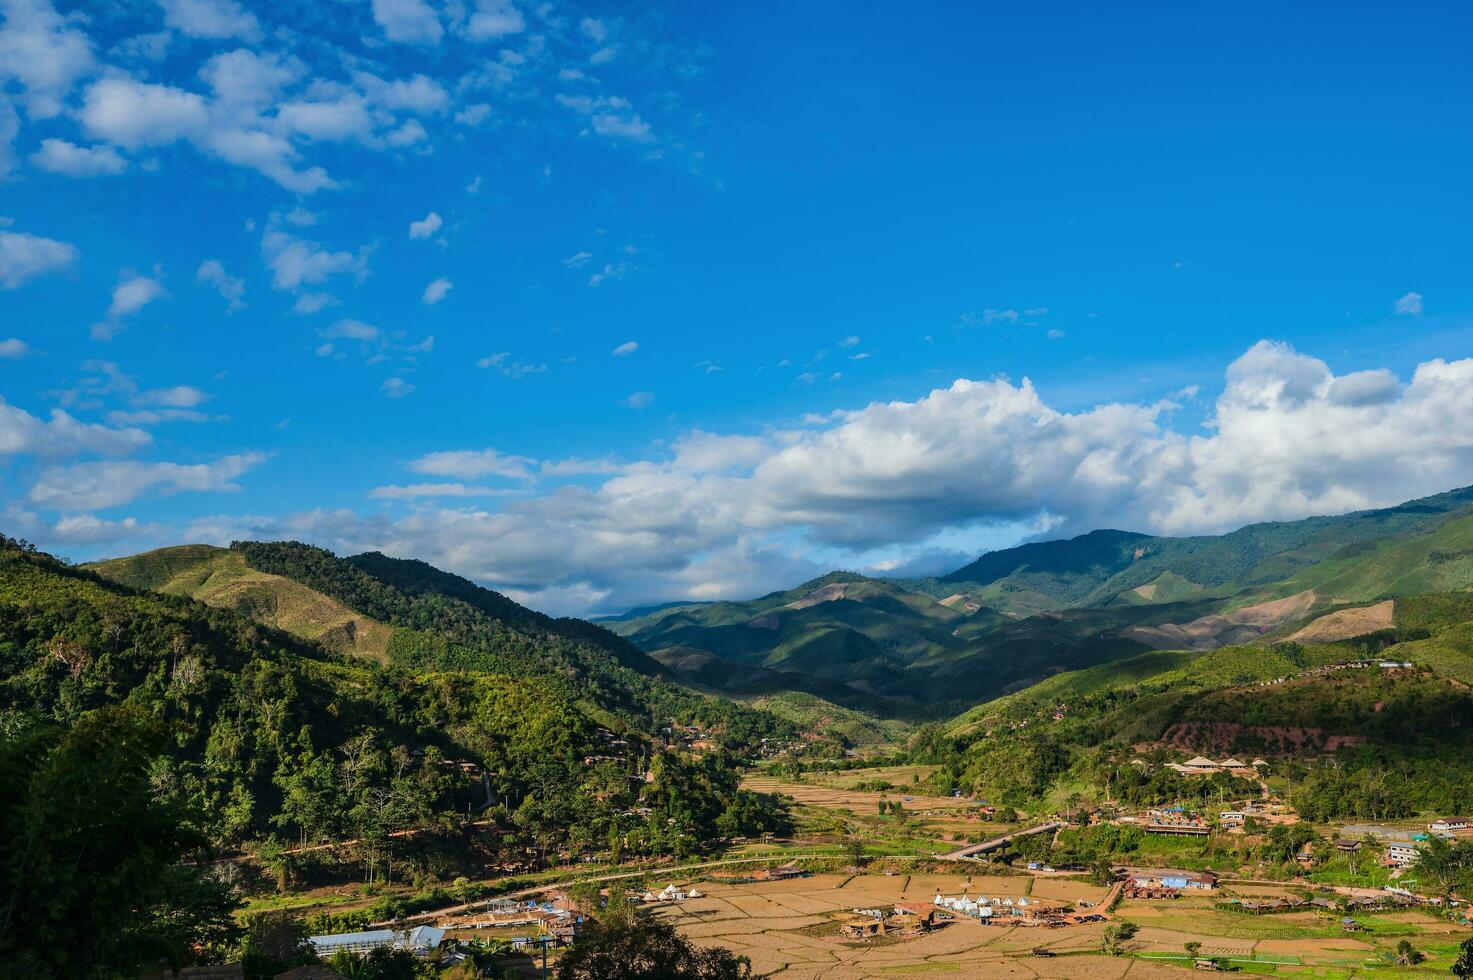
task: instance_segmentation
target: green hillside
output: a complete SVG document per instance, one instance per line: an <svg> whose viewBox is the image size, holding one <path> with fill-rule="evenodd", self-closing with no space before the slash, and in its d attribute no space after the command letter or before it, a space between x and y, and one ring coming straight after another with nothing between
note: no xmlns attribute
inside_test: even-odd
<svg viewBox="0 0 1473 980"><path fill-rule="evenodd" d="M774 715L707 698L633 670L570 623L539 634L540 619L462 589L440 593L435 575L397 579L411 594L322 551L298 545L172 550L108 567L164 589L198 588L222 605L123 584L0 537L0 769L10 781L0 812L6 835L6 883L26 885L24 906L9 904L0 928L0 959L14 946L18 929L45 929L50 935L123 918L146 923L138 936L101 938L129 948L111 955L130 977L162 958L185 964L236 934L229 917L243 892L365 884L370 896L387 881L443 882L570 853L689 856L719 837L785 830L786 818L775 800L742 790L730 748L754 755L764 737L790 737L793 726ZM364 616L393 630L384 663L333 648L243 615L225 598L244 581L270 598ZM130 881L126 893L189 911L173 923L111 898L118 881ZM708 750L700 756L664 748L671 726L696 726ZM222 851L244 853L220 875L204 865ZM331 587L336 605L307 595L306 578ZM482 606L516 617L524 632L480 610ZM319 629L320 621L291 616L298 628Z"/></svg>
<svg viewBox="0 0 1473 980"><path fill-rule="evenodd" d="M1156 537L1117 531L1096 531L1070 540L1031 544L990 553L937 581L919 584L934 594L962 592L1004 611L1015 612L1185 599L1200 596L1224 596L1306 575L1313 580L1320 563L1344 561L1389 547L1393 540L1425 535L1473 513L1473 488L1464 488L1389 508L1295 521L1254 524L1224 535L1180 538ZM1357 584L1367 588L1378 576L1375 572ZM1468 575L1460 570L1448 570L1448 575Z"/></svg>
<svg viewBox="0 0 1473 980"><path fill-rule="evenodd" d="M793 589L744 602L723 602L660 609L648 615L607 624L658 658L686 681L742 698L767 694L778 684L848 707L892 717L936 717L1059 672L1146 649L1144 644L1111 633L1140 619L1142 614L1104 610L1075 611L1017 620L989 609L957 607L899 583L836 572ZM1145 615L1180 613L1175 607L1162 606Z"/></svg>
<svg viewBox="0 0 1473 980"><path fill-rule="evenodd" d="M241 551L202 545L185 545L97 563L89 567L108 578L133 587L194 598L213 606L234 610L244 616L335 649L385 661L393 628L353 611L334 600L285 578L251 569Z"/></svg>

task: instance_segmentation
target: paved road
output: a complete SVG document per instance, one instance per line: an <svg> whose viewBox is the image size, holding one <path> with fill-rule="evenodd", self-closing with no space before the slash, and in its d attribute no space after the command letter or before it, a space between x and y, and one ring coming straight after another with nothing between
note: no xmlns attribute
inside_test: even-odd
<svg viewBox="0 0 1473 980"><path fill-rule="evenodd" d="M980 843L968 845L952 852L937 856L937 860L962 860L971 858L975 855L1004 847L1017 838L1045 832L1053 832L1063 825L1057 822L1049 822L1011 832Z"/></svg>

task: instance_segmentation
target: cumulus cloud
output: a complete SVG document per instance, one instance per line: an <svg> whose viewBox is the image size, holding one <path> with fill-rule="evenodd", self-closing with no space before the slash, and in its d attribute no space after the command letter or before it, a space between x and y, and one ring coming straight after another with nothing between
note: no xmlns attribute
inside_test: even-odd
<svg viewBox="0 0 1473 980"><path fill-rule="evenodd" d="M249 42L260 37L260 27L254 15L244 9L234 0L160 0L160 5L164 8L166 25L188 36L209 39L238 38Z"/></svg>
<svg viewBox="0 0 1473 980"><path fill-rule="evenodd" d="M212 286L223 299L227 300L229 312L234 312L244 308L243 298L245 291L245 283L242 278L229 275L220 261L212 259L203 262L197 271L196 281Z"/></svg>
<svg viewBox="0 0 1473 980"><path fill-rule="evenodd" d="M626 407L636 410L641 410L653 404L655 400L655 396L653 392L649 391L637 391L626 397L622 402Z"/></svg>
<svg viewBox="0 0 1473 980"><path fill-rule="evenodd" d="M255 111L297 69L277 58L240 51L214 58L206 68L205 78L218 86L214 104L197 93L173 86L143 82L120 74L103 78L87 86L79 118L90 136L130 149L165 146L185 139L201 151L232 164L253 169L291 191L305 195L337 185L320 166L299 168L300 153L286 136L269 130ZM278 114L273 126L291 132L292 117Z"/></svg>
<svg viewBox="0 0 1473 980"><path fill-rule="evenodd" d="M25 341L17 338L11 338L0 341L0 359L7 360L19 360L31 353L31 349Z"/></svg>
<svg viewBox="0 0 1473 980"><path fill-rule="evenodd" d="M319 285L338 275L352 275L361 280L367 275L368 250L364 249L355 254L340 250L335 251L316 242L280 229L272 221L264 232L261 245L263 258L272 272L274 289L296 292L303 287Z"/></svg>
<svg viewBox="0 0 1473 980"><path fill-rule="evenodd" d="M0 0L0 12L4 19L0 26L0 81L14 80L21 89L21 101L32 119L47 119L61 114L64 100L77 81L93 69L94 61L91 44L86 35L58 13L48 0Z"/></svg>
<svg viewBox="0 0 1473 980"><path fill-rule="evenodd" d="M48 529L45 539L71 545L90 545L103 544L136 537L154 530L151 526L143 525L135 518L129 517L118 520L105 520L90 513L64 516Z"/></svg>
<svg viewBox="0 0 1473 980"><path fill-rule="evenodd" d="M370 491L369 496L374 499L395 500L413 500L427 498L446 498L496 496L503 494L507 491L457 482L439 482L435 483L420 483L405 485L388 485L377 487Z"/></svg>
<svg viewBox="0 0 1473 980"><path fill-rule="evenodd" d="M493 449L432 452L412 461L406 466L410 471L427 475L457 478L463 480L471 480L489 476L497 476L518 479L530 478L536 460L527 457L503 454Z"/></svg>
<svg viewBox="0 0 1473 980"><path fill-rule="evenodd" d="M529 362L513 358L510 352L501 352L479 359L476 366L481 369L490 369L513 379L518 379L530 374L544 373L548 368L545 362Z"/></svg>
<svg viewBox="0 0 1473 980"><path fill-rule="evenodd" d="M148 462L129 460L89 462L43 468L29 494L29 500L37 506L70 511L93 511L124 505L152 492L171 494L182 492L235 491L241 489L234 481L267 459L263 453L245 453L225 456L212 462L188 465L169 462Z"/></svg>
<svg viewBox="0 0 1473 980"><path fill-rule="evenodd" d="M621 279L633 268L627 263L608 263L598 272L589 277L588 283L590 287L596 288L607 282Z"/></svg>
<svg viewBox="0 0 1473 980"><path fill-rule="evenodd" d="M440 216L435 212L431 210L424 219L414 221L409 224L408 237L412 240L425 240L433 236L441 227L443 222Z"/></svg>
<svg viewBox="0 0 1473 980"><path fill-rule="evenodd" d="M626 356L635 352L639 349L639 344L633 340L622 343L612 350L613 356Z"/></svg>
<svg viewBox="0 0 1473 980"><path fill-rule="evenodd" d="M555 98L559 104L585 117L592 132L598 135L620 140L642 143L654 142L653 130L634 110L628 100L618 96L560 95Z"/></svg>
<svg viewBox="0 0 1473 980"><path fill-rule="evenodd" d="M127 167L127 162L113 147L105 145L86 147L61 139L49 138L43 140L40 148L30 156L32 164L45 171L76 177L86 177L121 174Z"/></svg>
<svg viewBox="0 0 1473 980"><path fill-rule="evenodd" d="M453 283L449 278L441 277L428 284L422 295L422 302L426 305L436 305L447 297L453 287Z"/></svg>
<svg viewBox="0 0 1473 980"><path fill-rule="evenodd" d="M82 124L90 135L130 149L165 145L199 133L207 127L209 115L205 100L199 94L169 86L142 82L126 77L109 77L94 82L86 90L80 116Z"/></svg>
<svg viewBox="0 0 1473 980"><path fill-rule="evenodd" d="M374 19L384 31L386 37L391 41L413 44L437 44L443 36L443 27L434 9L424 0L373 0L372 9Z"/></svg>
<svg viewBox="0 0 1473 980"><path fill-rule="evenodd" d="M111 303L107 312L109 317L123 317L133 315L155 300L165 295L165 291L161 282L154 278L140 275L132 275L121 281L113 290Z"/></svg>
<svg viewBox="0 0 1473 980"><path fill-rule="evenodd" d="M13 232L0 227L0 289L13 290L38 277L63 270L76 262L80 254L74 245L22 232Z"/></svg>
<svg viewBox="0 0 1473 980"><path fill-rule="evenodd" d="M475 8L465 27L465 35L471 40L481 42L492 41L510 35L521 33L526 27L525 18L510 0L476 0Z"/></svg>
<svg viewBox="0 0 1473 980"><path fill-rule="evenodd" d="M380 391L387 397L393 399L399 399L407 396L416 390L414 385L399 377L391 377L384 380L380 385Z"/></svg>
<svg viewBox="0 0 1473 980"><path fill-rule="evenodd" d="M31 455L46 457L58 457L87 453L105 455L125 455L149 444L152 440L148 433L138 428L113 428L93 423L84 423L61 409L53 410L49 420L44 420L0 398L0 456Z"/></svg>
<svg viewBox="0 0 1473 980"><path fill-rule="evenodd" d="M1397 300L1394 306L1394 312L1399 315L1418 315L1422 313L1424 308L1423 296L1416 292L1408 292Z"/></svg>
<svg viewBox="0 0 1473 980"><path fill-rule="evenodd" d="M658 458L567 472L608 475L594 486L562 483L505 503L498 509L429 507L397 520L318 512L260 523L344 549L375 548L420 557L557 609L583 612L663 598L735 596L798 580L824 555L823 565L907 567L949 549L951 536L990 529L1035 528L1056 537L1109 526L1172 534L1220 532L1259 520L1282 520L1391 504L1473 482L1473 360L1423 362L1405 382L1382 370L1336 375L1324 362L1277 343L1259 342L1230 365L1206 427L1183 433L1172 426L1173 402L1111 402L1074 412L1050 406L1028 380L961 380L911 401L879 402L815 419L797 428L753 434L687 433ZM469 482L489 474L551 480L560 466L486 450L426 455L411 470Z"/></svg>

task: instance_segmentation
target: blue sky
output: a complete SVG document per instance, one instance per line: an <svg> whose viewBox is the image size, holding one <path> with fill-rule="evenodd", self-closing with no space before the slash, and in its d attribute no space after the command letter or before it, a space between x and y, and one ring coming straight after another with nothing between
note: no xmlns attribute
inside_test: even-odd
<svg viewBox="0 0 1473 980"><path fill-rule="evenodd" d="M1396 501L1473 481L1473 319L1471 14L1459 4L1225 5L539 5L491 0L367 0L329 5L193 0L102 5L0 0L0 481L6 530L78 560L191 540L297 536L344 552L372 548L429 559L547 609L588 614L666 598L740 596L788 585L833 566L908 573L947 570L979 549L1109 525L1180 534Z"/></svg>

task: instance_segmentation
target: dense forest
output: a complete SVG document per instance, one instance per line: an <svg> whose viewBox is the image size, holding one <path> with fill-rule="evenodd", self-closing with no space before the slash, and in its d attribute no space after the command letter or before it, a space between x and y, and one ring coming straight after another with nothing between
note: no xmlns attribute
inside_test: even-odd
<svg viewBox="0 0 1473 980"><path fill-rule="evenodd" d="M78 964L206 955L231 939L228 911L237 888L272 884L199 872L202 863L237 849L254 854L279 885L303 875L435 881L499 862L537 863L560 852L691 853L713 837L781 829L785 818L775 801L738 789L735 763L719 746L698 759L666 751L662 739L677 726L705 724L729 744L783 726L747 709L717 705L632 670L593 643L552 633L543 645L458 599L405 594L364 574L352 580L388 619L447 631L458 642L397 656L387 665L351 658L192 600L130 589L7 540L0 542L0 766L9 786L24 787L0 808L0 827L7 835L0 903L0 951L26 949L27 937L59 935L47 922L88 921L97 902L138 912L108 939L127 948L73 953L70 967L37 965L32 975L88 975ZM123 877L117 896L85 881L86 872ZM165 922L186 891L203 914ZM181 871L183 856L194 856L196 871ZM301 851L326 840L343 846ZM76 849L76 861L54 860Z"/></svg>

